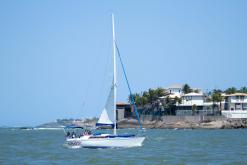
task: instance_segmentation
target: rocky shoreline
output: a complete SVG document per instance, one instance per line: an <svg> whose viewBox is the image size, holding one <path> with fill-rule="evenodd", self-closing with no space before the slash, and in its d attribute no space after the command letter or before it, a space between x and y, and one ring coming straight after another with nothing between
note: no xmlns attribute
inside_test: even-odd
<svg viewBox="0 0 247 165"><path fill-rule="evenodd" d="M165 117L153 118L141 118L141 121L143 128L152 129L230 129L247 128L247 119L228 119L222 116L218 117L210 116L212 117L205 117L201 118L200 116L185 116L181 117L175 116L163 116ZM68 119L64 119L62 120L58 120L54 122L46 123L38 126L35 128L63 128L64 126L71 125L76 125L84 127L84 126L89 127L94 127L97 121L96 119L78 120L74 121L76 120ZM123 119L117 123L118 128L139 128L139 124L137 119L129 118L127 119Z"/></svg>
<svg viewBox="0 0 247 165"><path fill-rule="evenodd" d="M173 122L168 122L160 120L152 121L146 121L142 122L142 124L143 128L154 129L232 129L243 128L247 128L247 119L224 119L226 120L204 121L192 122L184 120ZM139 126L138 121L135 119L126 119L119 122L118 123L118 128L138 128Z"/></svg>

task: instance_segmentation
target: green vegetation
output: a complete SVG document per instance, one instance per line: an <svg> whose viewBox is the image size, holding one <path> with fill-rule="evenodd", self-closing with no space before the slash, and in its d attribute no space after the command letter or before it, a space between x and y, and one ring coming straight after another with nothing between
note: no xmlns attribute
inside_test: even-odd
<svg viewBox="0 0 247 165"><path fill-rule="evenodd" d="M192 115L196 115L195 114L197 110L197 108L196 104L193 104L192 109Z"/></svg>
<svg viewBox="0 0 247 165"><path fill-rule="evenodd" d="M133 94L133 96L135 103L137 106L140 114L159 115L165 114L174 115L175 113L175 106L177 102L180 103L181 103L181 99L177 97L173 98L168 97L169 93L163 88L160 87L156 89L150 89L139 94L140 93ZM131 104L131 98L129 95L129 101Z"/></svg>
<svg viewBox="0 0 247 165"><path fill-rule="evenodd" d="M162 115L163 114L171 115L175 114L176 106L177 104L181 104L182 100L178 97L170 97L169 95L170 93L166 89L159 87L155 89L150 89L146 91L139 93L137 93L133 94L134 101L138 108L140 114ZM242 93L247 93L247 87L242 87L238 89L234 87L230 87L225 90L215 89L205 94L205 101L208 102L213 102L213 114L215 114L216 110L221 110L221 103L224 99L222 93L231 94L239 92ZM185 84L182 89L183 93L186 94L192 92L198 93L201 91L198 89L193 89L187 84ZM192 107L192 114L196 114L198 108L195 104ZM129 98L129 102L131 103L130 96Z"/></svg>
<svg viewBox="0 0 247 165"><path fill-rule="evenodd" d="M242 87L239 89L238 89L234 87L229 87L231 88L227 88L224 92L227 94L233 94L238 92L241 93L247 93L247 87Z"/></svg>
<svg viewBox="0 0 247 165"><path fill-rule="evenodd" d="M185 84L182 89L182 90L184 94L188 94L188 93L192 92L192 90L188 84Z"/></svg>
<svg viewBox="0 0 247 165"><path fill-rule="evenodd" d="M213 114L215 114L215 109L216 107L221 111L221 103L223 100L224 99L221 93L222 93L222 91L218 89L217 91L216 88L213 92L211 97L213 102ZM220 105L218 104L219 102L220 104Z"/></svg>
<svg viewBox="0 0 247 165"><path fill-rule="evenodd" d="M147 91L142 92L144 93L138 94L139 93L133 94L133 95L135 102L137 106L145 106L147 104L151 104L155 102L161 97L168 95L168 94L165 90L165 89L160 87L156 89L151 89L151 88ZM131 97L129 97L129 102L131 102Z"/></svg>
<svg viewBox="0 0 247 165"><path fill-rule="evenodd" d="M238 91L238 92L243 93L247 93L247 87L241 87Z"/></svg>
<svg viewBox="0 0 247 165"><path fill-rule="evenodd" d="M221 90L216 90L216 88L213 92L211 97L213 102L220 102L224 99L223 98L221 94Z"/></svg>
<svg viewBox="0 0 247 165"><path fill-rule="evenodd" d="M235 87L231 87L225 90L226 95L227 94L233 94L237 92L237 89Z"/></svg>
<svg viewBox="0 0 247 165"><path fill-rule="evenodd" d="M188 84L184 84L183 88L182 89L183 93L186 94L193 92L198 93L200 92L199 89L191 89L191 88Z"/></svg>

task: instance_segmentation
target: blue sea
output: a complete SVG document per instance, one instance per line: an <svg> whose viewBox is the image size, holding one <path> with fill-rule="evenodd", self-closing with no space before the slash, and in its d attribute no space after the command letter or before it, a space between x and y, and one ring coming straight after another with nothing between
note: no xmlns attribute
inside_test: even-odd
<svg viewBox="0 0 247 165"><path fill-rule="evenodd" d="M168 129L148 129L143 133L146 137L146 138L142 147L119 149L88 149L84 148L74 149L69 148L64 145L64 135L63 130L23 130L11 128L0 128L0 165L29 164L58 164L64 165L73 164L77 165L82 164L105 164L109 165L126 164L152 164L177 164L181 165L186 164L194 165L207 164L247 164L247 129L225 129L203 130L197 129L193 130L187 129L176 130ZM120 130L120 132L134 132L137 130Z"/></svg>

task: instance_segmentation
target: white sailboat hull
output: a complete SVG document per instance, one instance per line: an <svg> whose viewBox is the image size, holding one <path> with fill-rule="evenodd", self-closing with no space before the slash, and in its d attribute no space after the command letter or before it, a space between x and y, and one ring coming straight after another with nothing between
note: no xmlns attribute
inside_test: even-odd
<svg viewBox="0 0 247 165"><path fill-rule="evenodd" d="M144 142L145 137L123 137L105 138L89 138L87 139L82 137L82 138L67 139L67 144L75 148L81 147L90 148L125 148L134 147L138 147L142 146L143 140Z"/></svg>

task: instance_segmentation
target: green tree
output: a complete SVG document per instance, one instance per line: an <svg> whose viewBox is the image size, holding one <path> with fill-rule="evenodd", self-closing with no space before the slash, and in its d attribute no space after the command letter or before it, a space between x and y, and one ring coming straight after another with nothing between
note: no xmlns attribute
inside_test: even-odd
<svg viewBox="0 0 247 165"><path fill-rule="evenodd" d="M199 93L200 92L199 89L196 89L192 92Z"/></svg>
<svg viewBox="0 0 247 165"><path fill-rule="evenodd" d="M247 87L241 87L239 91L239 92L243 93L247 93Z"/></svg>
<svg viewBox="0 0 247 165"><path fill-rule="evenodd" d="M146 91L144 91L142 95L144 97L149 98L149 93Z"/></svg>
<svg viewBox="0 0 247 165"><path fill-rule="evenodd" d="M142 102L142 106L146 106L144 105L148 104L148 98L147 97L143 95L141 98Z"/></svg>
<svg viewBox="0 0 247 165"><path fill-rule="evenodd" d="M183 93L186 94L192 92L192 90L188 84L185 84L182 89Z"/></svg>
<svg viewBox="0 0 247 165"><path fill-rule="evenodd" d="M231 87L225 90L226 95L227 94L233 94L237 92L237 89L235 87Z"/></svg>
<svg viewBox="0 0 247 165"><path fill-rule="evenodd" d="M154 102L157 98L156 97L155 90L150 88L148 91L149 95L148 102L150 103Z"/></svg>
<svg viewBox="0 0 247 165"><path fill-rule="evenodd" d="M165 106L164 106L167 112L167 114L171 115L172 101L170 97L169 96L165 98Z"/></svg>
<svg viewBox="0 0 247 165"><path fill-rule="evenodd" d="M166 95L166 92L164 88L159 87L155 90L158 97L161 97Z"/></svg>
<svg viewBox="0 0 247 165"><path fill-rule="evenodd" d="M163 103L163 107L164 107L167 113L165 114L171 115L175 115L176 103L176 101L179 101L179 98L176 99L178 100L168 97L170 96L167 96L164 101Z"/></svg>
<svg viewBox="0 0 247 165"><path fill-rule="evenodd" d="M220 107L218 107L220 111L221 105L221 101L222 103L223 98L221 94L220 90L214 90L212 94L213 108L213 113L215 113L215 109L217 105L218 106L219 105L215 103L220 103Z"/></svg>
<svg viewBox="0 0 247 165"><path fill-rule="evenodd" d="M139 98L135 96L138 95L136 92L135 94L129 95L129 97L128 97L128 101L130 104L133 104L133 102L132 101L134 101L136 103L136 101ZM138 105L136 104L138 106ZM133 99L133 100L132 100Z"/></svg>
<svg viewBox="0 0 247 165"><path fill-rule="evenodd" d="M176 96L174 99L175 103L177 103L181 104L182 103L182 99Z"/></svg>
<svg viewBox="0 0 247 165"><path fill-rule="evenodd" d="M198 105L194 104L192 106L192 115L196 115L195 114L197 110L197 106Z"/></svg>
<svg viewBox="0 0 247 165"><path fill-rule="evenodd" d="M141 106L142 104L142 100L141 96L137 93L138 94L135 94L134 98L136 105L137 106Z"/></svg>

